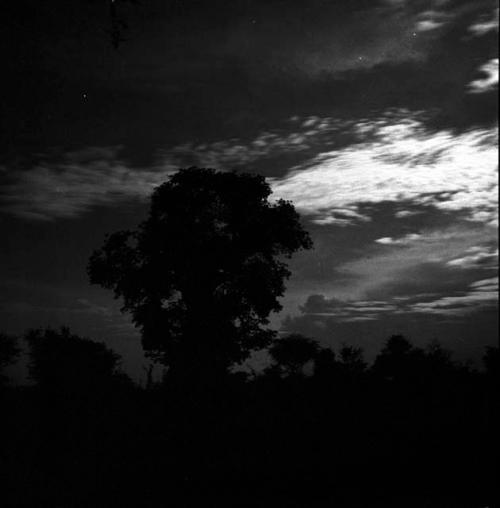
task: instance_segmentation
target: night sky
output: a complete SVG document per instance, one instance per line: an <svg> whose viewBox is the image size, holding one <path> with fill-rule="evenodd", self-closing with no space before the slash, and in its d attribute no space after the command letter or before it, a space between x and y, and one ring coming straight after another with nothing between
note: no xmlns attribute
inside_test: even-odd
<svg viewBox="0 0 500 508"><path fill-rule="evenodd" d="M455 359L479 359L485 345L497 343L498 263L497 105L498 81L498 3L466 0L303 0L165 1L115 2L119 17L128 24L118 48L112 45L110 5L106 0L31 2L19 0L2 4L0 110L0 222L3 234L0 252L0 329L17 334L30 327L69 325L74 332L105 341L124 357L124 367L139 376L143 360L138 334L109 291L89 285L85 269L90 254L103 243L105 233L133 227L145 217L152 189L179 168L192 165L265 174L273 190L273 198L292 199L314 241L315 249L295 255L281 313L271 319L276 330L301 332L335 348L344 342L364 347L369 359L389 335L400 332L422 347L434 338L455 352Z"/></svg>

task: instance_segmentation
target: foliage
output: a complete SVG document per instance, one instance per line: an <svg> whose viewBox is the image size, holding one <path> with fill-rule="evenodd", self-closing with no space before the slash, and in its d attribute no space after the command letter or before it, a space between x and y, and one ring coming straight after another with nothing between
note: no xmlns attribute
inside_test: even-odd
<svg viewBox="0 0 500 508"><path fill-rule="evenodd" d="M420 370L419 361L423 355L423 351L414 347L403 335L393 335L388 340L376 358L373 368L374 373L383 378L390 380L398 380L407 379Z"/></svg>
<svg viewBox="0 0 500 508"><path fill-rule="evenodd" d="M123 300L123 311L131 312L134 323L141 329L144 349L174 369L206 369L224 371L234 362L242 362L253 349L265 346L273 334L265 328L270 313L282 309L277 299L284 293L284 280L290 276L285 260L298 250L311 248L311 240L300 224L299 217L291 203L280 200L275 203L268 202L271 190L263 177L257 175L218 172L211 169L189 168L178 172L153 192L149 217L134 231L121 231L108 236L103 247L91 255L88 271L91 282L113 290L115 297Z"/></svg>
<svg viewBox="0 0 500 508"><path fill-rule="evenodd" d="M21 351L17 344L17 338L13 336L4 333L0 333L0 385L4 383L5 379L2 373L5 368L15 361L15 360L19 355Z"/></svg>
<svg viewBox="0 0 500 508"><path fill-rule="evenodd" d="M275 340L269 350L270 355L276 364L280 366L285 373L295 375L303 371L306 364L316 359L319 348L316 341L303 336L299 334L291 334L278 340Z"/></svg>
<svg viewBox="0 0 500 508"><path fill-rule="evenodd" d="M29 370L31 378L40 386L53 389L99 389L112 380L118 374L117 370L119 358L117 354L103 344L72 334L68 328L63 328L55 330L49 328L44 330L40 329L29 330L25 337L30 347L30 357Z"/></svg>
<svg viewBox="0 0 500 508"><path fill-rule="evenodd" d="M344 344L341 348L339 352L339 363L343 371L352 375L357 375L361 374L365 371L367 367L367 363L363 360L363 350L358 347L346 345Z"/></svg>
<svg viewBox="0 0 500 508"><path fill-rule="evenodd" d="M490 346L486 348L486 350L483 359L483 363L485 367L487 372L490 376L498 378L499 369L500 365L500 357L499 348Z"/></svg>

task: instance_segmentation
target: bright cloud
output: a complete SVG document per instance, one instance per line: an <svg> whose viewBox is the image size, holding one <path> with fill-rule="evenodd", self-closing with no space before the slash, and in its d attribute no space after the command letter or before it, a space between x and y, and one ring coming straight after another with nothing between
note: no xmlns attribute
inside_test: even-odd
<svg viewBox="0 0 500 508"><path fill-rule="evenodd" d="M391 201L433 206L444 211L467 213L471 220L488 223L497 221L498 198L497 167L497 129L478 129L456 135L449 131L429 132L408 111L386 113L383 118L355 122L321 117L291 118L286 129L261 133L252 140L230 139L208 144L184 144L160 153L155 165L145 168L134 168L119 157L119 148L90 148L67 154L57 162L41 162L30 170L14 171L9 168L0 168L6 181L1 190L4 211L30 219L50 219L60 217L77 217L96 206L147 198L154 188L180 167L194 165L224 169L241 168L255 170L263 160L298 153L307 161L292 168L284 178L269 178L275 197L292 200L298 210L319 224L336 224L347 225L370 220L370 216L359 206ZM351 145L342 148L338 139L350 139ZM400 210L398 218L407 216ZM312 152L320 155L306 157Z"/></svg>
<svg viewBox="0 0 500 508"><path fill-rule="evenodd" d="M496 129L478 129L456 135L448 131L428 133L418 121L408 120L392 124L387 122L364 122L357 125L360 132L371 132L371 140L364 143L321 154L307 164L293 168L285 178L271 180L275 197L292 200L298 209L319 224L336 222L336 213L340 210L349 210L354 220L360 212L360 205L384 202L412 201L418 204L431 205L441 210L466 212L471 220L489 222L497 220L498 200L498 174L497 134Z"/></svg>
<svg viewBox="0 0 500 508"><path fill-rule="evenodd" d="M335 146L336 133L350 131L351 137L357 135L352 131L354 123L329 118L324 119L314 116L289 119L287 130L265 131L249 141L234 138L210 143L186 143L158 152L156 165L145 168L132 167L120 157L120 147L88 147L78 151L67 153L59 160L43 161L28 170L17 171L0 165L0 174L5 182L0 188L1 210L27 219L38 220L49 220L57 218L76 218L97 206L110 205L120 202L147 198L155 187L167 179L169 175L181 167L195 166L210 167L225 170L251 166L254 162L286 154L304 152L316 146Z"/></svg>
<svg viewBox="0 0 500 508"><path fill-rule="evenodd" d="M396 238L386 237L380 238L374 241L377 243L385 245L405 245L413 241L417 240L421 238L421 234L409 234L404 237L395 239Z"/></svg>
<svg viewBox="0 0 500 508"><path fill-rule="evenodd" d="M445 261L446 266L451 267L464 268L478 268L482 267L490 269L498 267L498 249L487 244L479 246L473 246L468 248L462 249L459 255ZM451 235L441 231L435 231L429 234L409 234L400 238L383 237L375 240L376 243L384 245L411 246L413 242L425 243L430 243L434 244L449 241L460 236L455 230ZM443 258L438 258L434 257L430 260L438 261L443 261Z"/></svg>
<svg viewBox="0 0 500 508"><path fill-rule="evenodd" d="M433 257L428 261L444 261L447 267L470 268L496 268L498 264L498 248L492 245L496 243L496 236L492 231L489 240L484 241L482 245L474 245L467 247L470 241L473 241L479 237L466 230L460 230L453 227L448 230L440 230L426 231L422 233L412 233L399 238L383 237L375 240L375 243L383 245L403 246L413 248L417 247L422 250L422 246L430 245L434 253L437 253L439 249L438 245L444 242L453 243L453 250L447 252L447 256ZM457 240L461 241L461 247L457 244Z"/></svg>
<svg viewBox="0 0 500 508"><path fill-rule="evenodd" d="M492 90L498 86L499 78L499 59L495 58L490 60L479 68L480 72L485 75L484 77L477 79L473 81L469 84L469 93L482 93L487 92Z"/></svg>
<svg viewBox="0 0 500 508"><path fill-rule="evenodd" d="M430 10L432 11L426 11L420 14L418 17L415 29L419 32L426 32L435 30L445 25L448 20L450 16L443 12Z"/></svg>

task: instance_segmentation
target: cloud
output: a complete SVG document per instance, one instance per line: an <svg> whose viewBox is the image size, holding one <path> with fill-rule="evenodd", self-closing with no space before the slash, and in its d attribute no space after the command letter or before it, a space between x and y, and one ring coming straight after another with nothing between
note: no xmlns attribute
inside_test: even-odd
<svg viewBox="0 0 500 508"><path fill-rule="evenodd" d="M134 167L121 157L122 147L118 146L105 147L93 146L70 152L58 157L43 155L41 161L26 171L0 165L0 173L5 181L0 189L1 205L0 210L29 220L50 220L60 218L76 218L98 206L107 206L134 200L145 200L158 185L179 168L192 166L211 167L224 170L243 168L253 169L253 164L294 154L306 154L312 150L317 152L319 146L333 147L339 144L338 138L356 143L360 138L354 122L331 118L313 116L293 117L286 122L285 128L262 131L253 138L245 141L239 138L224 139L209 143L184 143L156 152L156 163L148 167ZM351 213L347 208L344 215Z"/></svg>
<svg viewBox="0 0 500 508"><path fill-rule="evenodd" d="M496 289L498 289L499 281L499 280L498 276L490 278L476 281L470 284L471 289L472 288L477 288L481 287L481 288L494 291Z"/></svg>
<svg viewBox="0 0 500 508"><path fill-rule="evenodd" d="M333 317L340 322L349 322L363 320L381 320L393 315L433 314L463 316L471 312L476 312L486 307L495 307L498 302L498 277L480 280L470 283L467 289L459 294L450 295L426 294L418 294L406 297L394 297L383 300L342 300L338 298L329 298L320 294L310 295L300 309L303 315L315 316L319 318Z"/></svg>
<svg viewBox="0 0 500 508"><path fill-rule="evenodd" d="M499 9L497 8L493 13L491 17L483 16L476 22L469 27L469 31L473 33L476 36L483 36L491 31L498 31L499 23Z"/></svg>
<svg viewBox="0 0 500 508"><path fill-rule="evenodd" d="M360 133L369 133L366 142L329 152L322 153L307 163L293 168L285 178L271 180L275 197L292 200L302 213L309 216L313 222L322 224L335 222L335 215L338 210L349 210L353 218L350 222L355 224L356 214L361 213L361 204L374 204L384 202L410 201L417 204L430 205L445 211L466 213L470 220L482 222L497 221L498 191L497 132L495 128L471 130L457 135L450 131L427 132L419 121L410 118L393 123L385 120L361 122L357 125Z"/></svg>
<svg viewBox="0 0 500 508"><path fill-rule="evenodd" d="M476 235L474 231L467 228L462 228L454 226L447 229L428 229L424 230L419 233L411 233L398 238L386 237L376 239L375 243L386 245L392 245L405 246L429 244L434 245L444 242L457 240L461 235L465 236L462 249L457 249L467 257L481 259L488 257L498 257L498 249L486 242L482 245L477 245L467 246L470 239L481 238L481 235ZM490 240L496 243L496 234L491 234ZM488 237L488 232L486 235L482 236L483 240Z"/></svg>
<svg viewBox="0 0 500 508"><path fill-rule="evenodd" d="M268 161L280 161L283 166L293 153L302 161L283 176L269 178L275 200L281 198L293 201L298 210L317 224L328 225L333 224L348 225L370 220L370 214L361 206L389 202L432 206L444 211L465 213L472 220L479 222L497 221L497 132L495 128L471 130L457 134L447 130L427 132L417 114L411 114L405 110L389 110L382 117L349 121L327 117L310 116L290 118L285 128L262 132L248 141L236 138L209 143L186 143L158 152L156 162L148 167L133 167L120 157L120 147L92 147L69 153L56 160L46 158L28 170L0 169L4 173L6 182L1 191L3 211L29 219L75 218L95 207L146 199L154 188L180 167L195 165L228 170L233 169L257 170Z"/></svg>
<svg viewBox="0 0 500 508"><path fill-rule="evenodd" d="M479 70L485 77L477 79L473 81L469 84L469 93L482 93L491 91L498 87L499 75L499 59L495 58L482 65Z"/></svg>
<svg viewBox="0 0 500 508"><path fill-rule="evenodd" d="M498 249L490 249L482 247L473 247L467 250L465 256L455 258L447 262L447 266L462 268L472 268L477 267L494 268L498 266Z"/></svg>
<svg viewBox="0 0 500 508"><path fill-rule="evenodd" d="M397 239L389 237L385 237L374 240L377 243L385 245L405 245L409 243L422 238L420 234L413 233Z"/></svg>
<svg viewBox="0 0 500 508"><path fill-rule="evenodd" d="M431 292L451 292L463 287L480 274L484 276L485 270L496 271L498 262L496 251L498 233L496 228L488 225L477 226L464 222L437 229L425 229L399 237L381 237L371 245L367 243L362 247L351 252L351 259L347 259L335 264L332 274L323 285L323 290L329 297L340 296L344 299L361 300L369 298L382 299ZM335 257L334 251L331 255L333 264Z"/></svg>
<svg viewBox="0 0 500 508"><path fill-rule="evenodd" d="M467 268L485 268L489 269L498 267L498 249L488 243L481 245L475 245L465 248L460 249L460 254L456 251L448 251L447 257L442 254L436 255L439 250L438 244L445 242L456 241L460 236L456 230L451 230L452 233L439 230L424 234L409 234L399 238L384 237L376 239L375 242L382 245L403 246L408 246L415 245L418 241L420 249L422 244L429 243L433 248L433 256L428 261L443 261L448 267ZM454 256L450 259L446 260L450 255Z"/></svg>
<svg viewBox="0 0 500 508"><path fill-rule="evenodd" d="M487 279L488 283L484 280L475 282L469 286L469 290L461 295L446 296L430 301L413 303L408 309L404 309L400 312L410 312L431 313L447 315L463 315L467 313L474 312L483 307L496 307L498 304L498 279Z"/></svg>
<svg viewBox="0 0 500 508"><path fill-rule="evenodd" d="M379 318L382 313L393 312L397 310L397 306L392 303L386 301L370 300L346 301L336 298L328 298L323 295L318 294L316 295L310 295L300 309L303 314L318 316L318 317L333 316L342 321L370 320Z"/></svg>
<svg viewBox="0 0 500 508"><path fill-rule="evenodd" d="M94 147L66 154L62 161L50 162L42 162L29 170L8 173L7 168L2 169L9 182L2 187L2 210L26 219L45 220L56 218L75 218L97 206L145 197L150 194L154 187L162 182L173 168L142 170L132 169L118 158L119 148L110 148Z"/></svg>
<svg viewBox="0 0 500 508"><path fill-rule="evenodd" d="M422 212L411 210L399 210L393 215L397 218L404 218L420 214Z"/></svg>
<svg viewBox="0 0 500 508"><path fill-rule="evenodd" d="M433 31L444 26L448 22L450 15L446 13L438 11L431 10L422 12L418 15L416 24L415 29L418 32L426 32Z"/></svg>

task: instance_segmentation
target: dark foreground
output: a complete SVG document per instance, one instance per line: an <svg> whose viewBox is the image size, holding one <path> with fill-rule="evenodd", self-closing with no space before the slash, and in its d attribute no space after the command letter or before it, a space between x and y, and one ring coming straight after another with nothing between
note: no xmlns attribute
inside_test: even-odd
<svg viewBox="0 0 500 508"><path fill-rule="evenodd" d="M497 373L477 373L463 367L427 369L419 375L406 371L391 377L365 369L358 370L340 366L322 371L317 368L314 376L292 375L285 377L272 373L250 382L236 375L215 383L176 387L172 382L145 390L119 379L102 386L2 388L2 506L65 507L176 507L189 506L212 507L375 507L496 507L497 452L498 448Z"/></svg>

